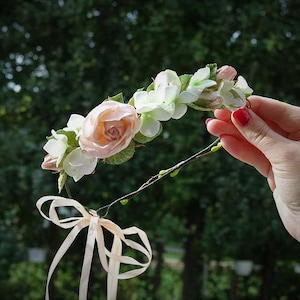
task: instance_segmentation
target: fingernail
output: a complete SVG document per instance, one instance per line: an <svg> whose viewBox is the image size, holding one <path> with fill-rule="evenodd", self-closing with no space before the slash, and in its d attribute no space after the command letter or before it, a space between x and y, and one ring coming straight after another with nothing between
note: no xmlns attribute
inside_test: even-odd
<svg viewBox="0 0 300 300"><path fill-rule="evenodd" d="M214 119L211 118L207 118L205 121L206 126L209 122L210 121Z"/></svg>
<svg viewBox="0 0 300 300"><path fill-rule="evenodd" d="M251 115L249 113L247 109L243 108L242 108L233 112L233 116L241 126L245 126L249 123L251 119Z"/></svg>

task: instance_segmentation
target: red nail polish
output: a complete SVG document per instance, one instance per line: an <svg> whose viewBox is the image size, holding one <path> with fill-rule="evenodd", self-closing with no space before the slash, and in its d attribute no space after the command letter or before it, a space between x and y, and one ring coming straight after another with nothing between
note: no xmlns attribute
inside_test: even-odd
<svg viewBox="0 0 300 300"><path fill-rule="evenodd" d="M206 126L209 122L210 121L214 119L211 118L207 118L205 121Z"/></svg>
<svg viewBox="0 0 300 300"><path fill-rule="evenodd" d="M249 123L251 119L251 115L249 113L247 109L243 108L242 108L233 112L233 116L235 120L236 119L241 126L245 126Z"/></svg>

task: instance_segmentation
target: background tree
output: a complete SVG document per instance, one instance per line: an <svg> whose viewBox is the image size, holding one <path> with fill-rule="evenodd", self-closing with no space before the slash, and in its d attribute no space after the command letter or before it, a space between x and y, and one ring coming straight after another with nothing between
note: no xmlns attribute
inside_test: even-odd
<svg viewBox="0 0 300 300"><path fill-rule="evenodd" d="M207 63L230 64L246 77L256 93L299 104L299 60L300 56L298 19L300 8L297 2L288 0L243 2L230 0L200 1L186 0L158 1L58 0L15 1L2 0L0 15L0 65L2 75L0 79L0 139L1 145L0 166L0 239L0 275L2 279L1 291L17 284L29 294L28 299L40 299L41 295L33 294L38 288L25 289L17 269L26 259L26 249L34 245L46 247L51 258L66 234L55 227L43 228L43 222L35 208L35 202L42 195L56 193L56 176L39 169L43 154L42 147L51 128L62 128L71 113L85 114L105 98L123 91L128 99L137 88L146 86L159 71L168 68L176 70L178 74L191 73ZM299 245L287 235L279 219L273 203L272 196L262 178L251 168L239 163L223 151L183 169L177 177L167 179L135 198L126 206L115 206L108 215L123 227L135 224L143 228L149 235L156 251L154 258L164 258L169 245L184 249L182 281L163 263L136 280L122 282L120 286L124 299L169 299L199 299L204 296L202 272L204 257L213 260L235 259L242 256L253 260L265 270L254 274L252 288L260 287L261 291L245 296L251 299L277 299L280 295L296 299L297 291L297 279L291 269L291 261L299 260ZM208 114L191 111L181 122L173 121L164 125L164 134L142 149L138 149L135 156L130 162L120 166L101 165L94 176L85 178L75 185L70 182L72 192L78 200L92 207L98 207L134 189L156 172L169 166L207 145L212 139L207 133L203 124ZM78 287L69 270L81 264L83 238L75 244L62 266L65 274L58 273L56 282L57 298L75 299ZM92 290L99 295L104 277L95 270ZM221 299L221 287L216 285L205 294L207 298ZM71 287L67 292L62 286L63 282ZM224 294L228 298L229 290L226 286ZM208 285L215 279L210 275ZM176 295L171 294L170 287L176 291ZM222 279L223 273L218 275L218 282ZM178 291L174 285L183 286ZM131 284L130 295L126 291Z"/></svg>

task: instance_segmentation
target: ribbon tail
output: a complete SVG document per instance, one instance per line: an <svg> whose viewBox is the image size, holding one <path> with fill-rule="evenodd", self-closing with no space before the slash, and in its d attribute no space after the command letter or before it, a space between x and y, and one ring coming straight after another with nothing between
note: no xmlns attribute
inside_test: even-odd
<svg viewBox="0 0 300 300"><path fill-rule="evenodd" d="M79 294L79 299L82 300L87 299L89 279L93 254L96 237L97 231L98 217L92 217L90 221L87 238L85 251L84 256L82 269L80 281Z"/></svg>
<svg viewBox="0 0 300 300"><path fill-rule="evenodd" d="M117 297L117 292L118 278L120 266L120 261L116 260L115 259L111 257L109 261L109 271L107 275L107 300L115 300ZM111 253L119 257L122 253L122 243L120 239L120 238L115 235L114 237L113 244L111 249Z"/></svg>
<svg viewBox="0 0 300 300"><path fill-rule="evenodd" d="M83 228L87 226L78 226L81 224L79 224L73 228L67 236L64 241L61 245L56 254L54 257L49 269L48 274L46 288L45 300L49 300L49 284L52 276L59 262L62 258L73 242L81 230Z"/></svg>

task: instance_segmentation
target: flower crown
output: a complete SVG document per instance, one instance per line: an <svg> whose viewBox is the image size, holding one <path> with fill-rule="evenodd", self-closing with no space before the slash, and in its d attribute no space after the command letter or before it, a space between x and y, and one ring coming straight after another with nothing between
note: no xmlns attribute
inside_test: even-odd
<svg viewBox="0 0 300 300"><path fill-rule="evenodd" d="M207 111L219 108L228 108L233 110L245 106L246 99L253 91L241 75L235 80L237 73L232 66L224 66L218 69L216 64L209 64L193 74L187 74L178 76L176 72L168 69L159 73L146 89L138 89L133 95L129 102L125 104L122 93L109 97L96 107L90 111L86 117L76 114L72 114L65 128L51 131L51 135L43 148L47 153L42 164L43 169L59 172L58 187L60 193L68 176L72 177L76 183L85 175L93 174L98 162L102 161L109 164L122 164L133 157L136 145L149 142L158 136L162 131L162 121L167 121L171 119L179 119L185 115L188 107L198 110Z"/></svg>
<svg viewBox="0 0 300 300"><path fill-rule="evenodd" d="M163 129L161 122L183 117L187 111L188 107L202 111L208 111L220 108L237 109L246 105L247 98L253 91L242 76L236 78L237 72L232 66L224 66L218 69L216 64L209 64L194 73L178 76L176 72L168 69L159 73L147 88L138 89L126 104L122 93L109 97L89 112L86 117L76 114L71 115L65 128L51 131L51 135L43 148L47 153L42 164L43 169L59 172L58 185L59 193L65 185L67 177L72 177L76 183L85 175L93 174L99 161L110 164L122 164L133 157L136 146L147 143L159 136ZM39 211L44 218L65 229L72 228L70 232L58 250L50 266L47 280L45 300L49 300L49 283L55 269L61 259L82 229L88 227L87 239L83 262L79 288L79 300L87 299L89 276L95 243L97 244L98 254L102 267L107 273L107 299L115 300L117 296L117 284L119 279L127 279L137 276L146 270L150 264L152 256L152 251L146 233L135 226L123 229L111 221L104 218L113 204L124 201L124 204L135 195L164 177L168 175L175 176L182 167L218 149L217 140L210 145L186 159L152 177L136 190L96 210L89 209L73 199L58 196L45 196L40 198L36 204ZM146 262L141 262L122 254L124 245L143 254L146 258ZM58 209L62 207L71 207L78 211L75 216L60 217ZM104 240L103 229L113 234L113 241L111 247L107 247ZM132 266L129 271L120 273L120 263ZM42 207L47 201L51 201L48 214L43 211ZM138 235L141 244L129 238L130 235ZM106 213L101 218L97 213L102 209L106 209Z"/></svg>

